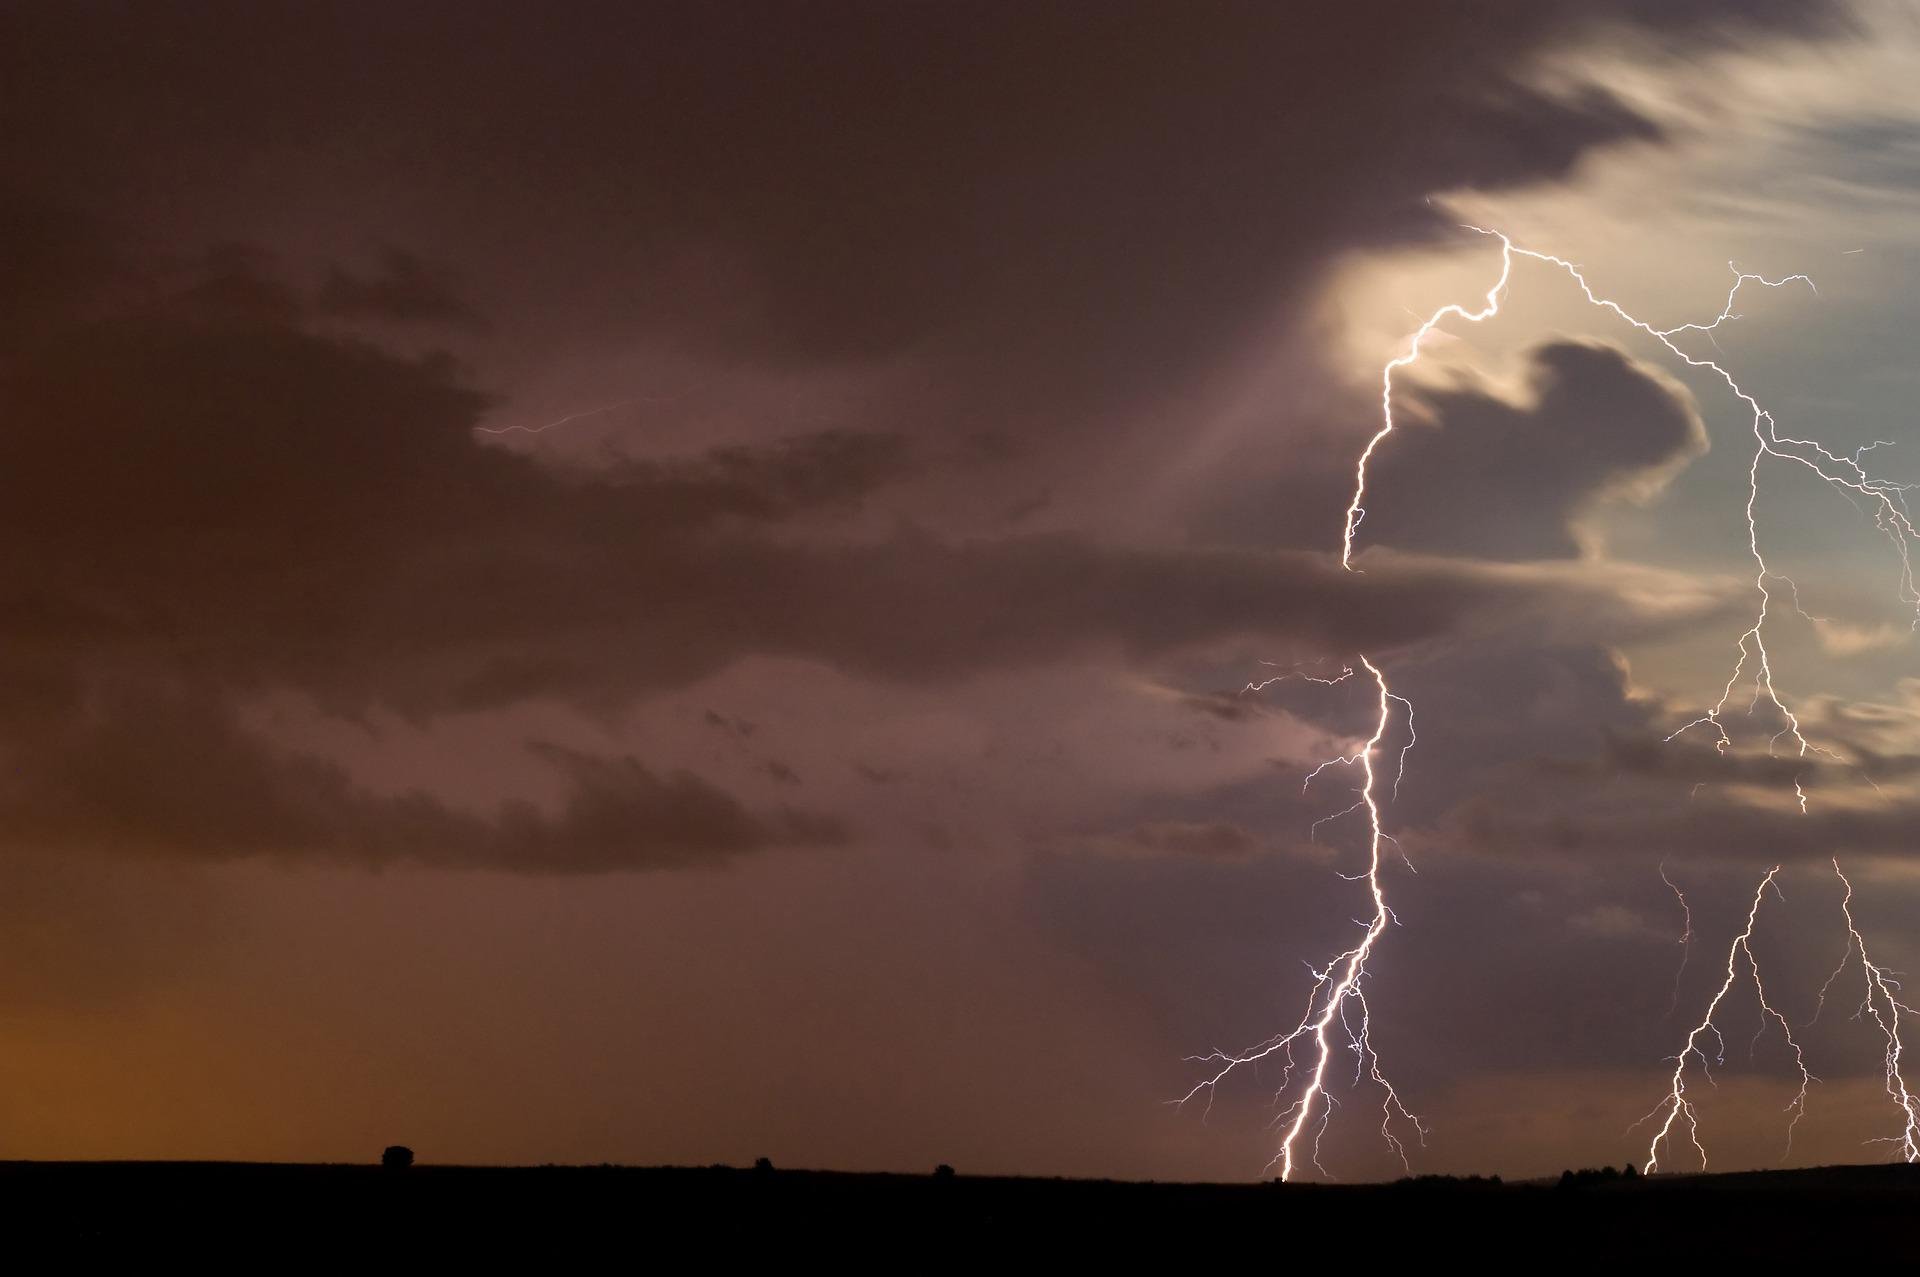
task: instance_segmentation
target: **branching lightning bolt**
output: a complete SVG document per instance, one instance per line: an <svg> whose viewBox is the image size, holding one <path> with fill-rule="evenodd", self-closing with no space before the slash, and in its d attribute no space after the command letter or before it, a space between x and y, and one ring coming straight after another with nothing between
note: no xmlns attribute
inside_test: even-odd
<svg viewBox="0 0 1920 1277"><path fill-rule="evenodd" d="M1657 342L1687 367L1712 373L1750 412L1754 441L1745 511L1757 604L1753 622L1738 636L1730 675L1713 705L1668 735L1669 741L1698 727L1712 731L1721 754L1734 745L1723 719L1744 675L1751 669L1750 714L1764 698L1785 724L1767 740L1769 756L1789 737L1796 758L1840 756L1808 740L1799 718L1778 688L1765 636L1775 599L1769 583L1785 584L1801 617L1796 582L1770 566L1761 547L1758 512L1761 462L1768 456L1803 467L1851 500L1864 503L1899 557L1899 596L1914 612L1914 626L1920 629L1920 593L1914 577L1912 549L1917 536L1905 498L1911 487L1873 476L1864 467L1863 456L1885 440L1843 455L1816 441L1782 435L1773 417L1719 362L1689 353L1675 339L1697 332L1718 346L1714 331L1735 318L1740 289L1751 283L1774 289L1800 283L1817 292L1810 277L1799 274L1773 279L1737 269L1722 310L1711 321L1656 328L1595 291L1579 267L1565 258L1520 247L1500 231L1466 227L1500 242L1500 270L1477 310L1452 302L1433 312L1381 372L1380 424L1359 454L1342 534L1341 565L1353 572L1356 536L1365 518L1369 464L1394 429L1395 374L1419 361L1427 339L1449 319L1478 324L1498 313L1518 256L1556 268L1572 280L1588 303ZM1212 1093L1234 1070L1275 1058L1284 1065L1277 1101L1285 1096L1294 1076L1296 1045L1311 1053L1306 1084L1276 1119L1285 1129L1276 1158L1282 1180L1293 1176L1304 1131L1313 1126L1312 1162L1333 1109L1324 1087L1333 1046L1328 1033L1338 1019L1357 1059L1356 1082L1363 1072L1383 1090L1382 1134L1404 1164L1407 1152L1392 1128L1397 1116L1424 1138L1425 1126L1406 1109L1378 1068L1362 984L1374 948L1392 917L1378 872L1385 834L1374 760L1397 704L1405 706L1409 739L1399 754L1393 788L1395 798L1413 740L1411 702L1391 691L1383 670L1364 654L1359 659L1378 691L1378 714L1372 736L1356 751L1327 760L1307 775L1302 791L1330 767L1360 767L1359 801L1313 826L1365 809L1369 829L1366 883L1374 911L1356 944L1313 973L1307 1009L1297 1026L1239 1054L1215 1051L1193 1059L1219 1067L1177 1103ZM1656 1170L1659 1150L1681 1124L1705 1166L1695 1110L1685 1091L1687 1065L1695 1057L1710 1079L1712 1069L1702 1043L1711 1035L1718 1061L1725 1050L1712 1016L1737 981L1743 958L1763 1012L1781 1031L1794 1054L1800 1080L1787 1133L1788 1153L1814 1079L1788 1020L1769 1002L1751 946L1752 932L1766 891L1778 893L1776 865L1757 888L1745 927L1729 947L1726 978L1677 1057L1667 1097L1647 1117L1661 1119L1648 1154L1648 1171ZM1920 1156L1920 1106L1902 1078L1898 1016L1912 1011L1897 1000L1898 983L1870 961L1848 910L1849 956L1858 948L1868 984L1861 1014L1871 1014L1887 1038L1887 1088L1906 1120L1898 1144L1909 1162ZM1661 875L1684 910L1683 956L1675 977L1675 1007L1692 937L1691 908L1662 866ZM1801 772L1794 776L1795 801L1804 815L1809 802ZM1354 675L1348 666L1337 677L1312 680L1332 685ZM1290 674L1247 684L1255 692ZM1358 1012L1358 1028L1349 1020L1348 1003Z"/></svg>
<svg viewBox="0 0 1920 1277"><path fill-rule="evenodd" d="M1775 600L1768 583L1778 581L1797 591L1792 579L1770 567L1760 546L1758 511L1761 461L1768 456L1803 466L1834 488L1866 502L1899 556L1899 597L1914 610L1914 624L1920 627L1920 595L1913 572L1912 547L1919 535L1909 517L1904 494L1912 487L1875 477L1864 468L1861 457L1876 444L1844 456L1817 441L1782 436L1773 417L1720 363L1687 353L1674 339L1686 333L1710 334L1722 324L1738 318L1734 309L1741 287L1751 283L1773 289L1801 282L1813 289L1811 278L1798 274L1775 279L1738 270L1722 310L1711 321L1656 328L1595 291L1578 266L1558 256L1519 247L1499 231L1466 228L1500 241L1501 270L1481 309L1472 312L1457 304L1441 307L1415 334L1406 353L1387 363L1382 380L1382 422L1360 455L1343 537L1342 565L1352 569L1356 535L1364 516L1368 466L1377 449L1395 429L1392 407L1394 373L1416 362L1427 337L1448 317L1478 323L1498 313L1499 301L1511 278L1514 259L1519 256L1556 267L1572 280L1588 302L1654 340L1685 365L1712 373L1749 409L1756 447L1749 466L1749 492L1745 510L1758 606L1753 622L1737 639L1735 663L1719 698L1710 709L1673 731L1668 740L1700 726L1712 730L1722 753L1733 744L1722 719L1746 668L1753 666L1754 701L1765 698L1787 724L1769 740L1770 753L1782 738L1791 736L1797 757L1830 753L1806 739L1799 719L1778 690L1763 633ZM1803 812L1808 798L1797 777L1794 794Z"/></svg>
<svg viewBox="0 0 1920 1277"><path fill-rule="evenodd" d="M1283 1096L1296 1068L1294 1049L1299 1044L1312 1054L1306 1082L1298 1097L1279 1114L1285 1132L1270 1168L1277 1164L1282 1180L1291 1179L1303 1154L1318 1168L1319 1135L1331 1114L1332 1102L1325 1089L1334 1046L1333 1029L1337 1022L1356 1061L1356 1079L1363 1073L1383 1092L1381 1134L1405 1163L1405 1146L1392 1128L1397 1117L1424 1142L1425 1125L1405 1107L1382 1071L1371 1041L1371 1017L1361 984L1376 942L1394 919L1380 881L1382 843L1387 841L1377 789L1376 755L1392 723L1394 705L1408 703L1390 691L1382 671L1364 655L1359 661L1377 689L1377 715L1372 733L1355 753L1331 760L1321 767L1343 764L1361 768L1360 800L1350 810L1365 810L1369 832L1367 869L1363 877L1374 909L1357 942L1322 968L1315 969L1306 1013L1294 1028L1241 1053L1214 1052L1191 1059L1218 1067L1176 1103L1184 1105L1206 1092L1210 1104L1214 1089L1234 1070L1272 1059L1283 1064L1280 1092ZM1309 1151L1302 1148L1303 1134L1310 1125L1316 1129ZM1336 678L1315 680L1329 684L1344 681L1350 670Z"/></svg>
<svg viewBox="0 0 1920 1277"><path fill-rule="evenodd" d="M1920 1097L1910 1090L1903 1071L1903 1045L1900 1033L1900 1016L1920 1014L1900 999L1900 982L1884 968L1874 964L1851 912L1853 888L1835 857L1833 867L1845 889L1841 906L1848 933L1848 943L1840 964L1821 989L1820 1006L1832 984L1845 970L1856 951L1864 974L1864 994L1854 1018L1871 1018L1885 1040L1884 1070L1886 1091L1898 1109L1903 1126L1897 1135L1883 1138L1882 1142L1894 1144L1899 1155L1908 1163L1920 1162Z"/></svg>
<svg viewBox="0 0 1920 1277"><path fill-rule="evenodd" d="M1794 1055L1801 1085L1785 1110L1794 1114L1788 1126L1786 1155L1791 1153L1793 1131L1805 1113L1809 1092L1816 1079L1808 1070L1801 1047L1787 1019L1769 1002L1751 944L1760 907L1769 888L1780 894L1776 881L1781 866L1776 865L1768 871L1754 894L1744 927L1729 947L1725 978L1676 1057L1667 1095L1643 1121L1659 1121L1649 1147L1646 1162L1646 1173L1656 1173L1661 1146L1670 1140L1676 1126L1681 1126L1706 1170L1707 1152L1699 1137L1697 1112L1686 1091L1686 1075L1689 1063L1697 1058L1703 1074L1711 1081L1713 1063L1724 1063L1725 1042L1712 1019L1738 980L1742 959L1751 978L1760 1008L1767 1019L1777 1023ZM1710 1038L1715 1051L1710 1058L1704 1046Z"/></svg>

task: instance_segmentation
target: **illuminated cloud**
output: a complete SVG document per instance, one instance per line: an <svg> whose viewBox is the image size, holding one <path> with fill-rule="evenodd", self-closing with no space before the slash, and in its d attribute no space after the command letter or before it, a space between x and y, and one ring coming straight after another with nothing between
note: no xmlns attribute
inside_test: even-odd
<svg viewBox="0 0 1920 1277"><path fill-rule="evenodd" d="M1524 384L1514 396L1469 384L1421 389L1399 433L1383 446L1371 483L1362 541L1421 551L1500 560L1572 557L1595 540L1580 521L1608 500L1646 500L1658 492L1688 462L1707 450L1707 434L1691 395L1667 373L1636 362L1609 345L1561 340L1528 351Z"/></svg>

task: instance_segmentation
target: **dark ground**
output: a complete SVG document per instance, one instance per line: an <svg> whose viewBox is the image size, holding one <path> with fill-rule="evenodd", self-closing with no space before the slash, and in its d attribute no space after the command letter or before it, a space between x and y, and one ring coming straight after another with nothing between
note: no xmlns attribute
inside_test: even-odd
<svg viewBox="0 0 1920 1277"><path fill-rule="evenodd" d="M946 1268L1144 1260L1202 1267L1251 1259L1284 1273L1324 1260L1328 1272L1374 1274L1381 1259L1465 1265L1468 1271L1557 1271L1702 1260L1808 1261L1824 1271L1837 1260L1882 1259L1907 1272L1920 1263L1920 1166L1879 1166L1587 1182L1571 1187L1444 1180L1361 1186L1195 1184L862 1174L716 1168L539 1167L501 1168L199 1163L15 1163L0 1163L0 1213L16 1243L53 1242L70 1261L109 1251L236 1261L262 1272L348 1258L383 1268L402 1260L431 1266L457 1257L707 1267L746 1259L909 1271Z"/></svg>

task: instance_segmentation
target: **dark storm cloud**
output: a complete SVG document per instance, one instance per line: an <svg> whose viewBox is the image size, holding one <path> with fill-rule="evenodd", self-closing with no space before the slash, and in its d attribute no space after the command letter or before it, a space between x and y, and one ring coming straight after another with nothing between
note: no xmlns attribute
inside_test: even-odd
<svg viewBox="0 0 1920 1277"><path fill-rule="evenodd" d="M1434 746L1446 765L1415 768L1395 809L1401 836L1422 847L1574 863L1624 857L1773 862L1819 860L1835 855L1910 858L1920 798L1912 788L1920 763L1910 749L1912 713L1880 706L1899 721L1899 753L1882 749L1884 720L1813 700L1800 706L1802 728L1812 747L1803 757L1778 717L1751 718L1740 703L1726 718L1737 744L1722 750L1710 724L1675 733L1699 713L1631 694L1625 669L1602 649L1546 646L1477 661L1454 653L1402 682L1422 707L1422 749ZM1501 705L1498 719L1472 716L1474 701Z"/></svg>
<svg viewBox="0 0 1920 1277"><path fill-rule="evenodd" d="M457 810L423 792L378 797L357 788L340 768L314 758L278 752L244 731L203 687L168 696L143 687L101 694L34 738L1 786L14 844L35 851L101 851L213 860L260 853L310 856L375 865L402 861L540 873L569 873L713 864L735 855L781 846L823 846L844 842L846 829L836 820L786 809L762 816L697 777L682 772L660 777L632 758L604 758L536 741L529 751L568 780L568 795L556 813L515 801L484 817Z"/></svg>
<svg viewBox="0 0 1920 1277"><path fill-rule="evenodd" d="M1146 388L1178 384L1229 350L1290 291L1306 291L1335 253L1449 230L1425 201L1434 190L1508 185L1562 176L1596 146L1660 138L1660 128L1597 85L1542 86L1528 71L1533 52L1639 27L1676 57L1752 38L1829 35L1844 24L1834 4L1368 3L1332 7L1238 4L952 5L574 5L566 22L513 6L197 5L165 12L77 4L11 12L0 45L0 114L37 121L0 142L8 172L72 198L132 202L143 225L257 224L264 209L226 204L233 174L297 178L339 219L357 207L374 234L428 210L435 237L493 258L472 274L507 305L569 291L564 332L654 330L738 356L805 362L934 349L982 382L966 398L1010 418L1048 409L1053 430L1078 434Z"/></svg>
<svg viewBox="0 0 1920 1277"><path fill-rule="evenodd" d="M1748 718L1741 703L1727 721L1739 744L1722 752L1710 726L1672 735L1699 713L1635 691L1624 662L1605 647L1579 642L1577 625L1558 635L1502 633L1418 655L1394 665L1394 687L1417 707L1419 732L1387 815L1388 829L1415 855L1492 855L1587 872L1614 860L1819 861L1834 854L1911 858L1909 831L1920 814L1911 707L1845 707L1811 700L1799 708L1813 750L1801 758L1789 737L1767 750L1767 739L1784 721ZM1304 791L1297 784L1308 765L1286 764L1294 784L1275 786L1269 777L1243 781L1205 794L1146 797L1144 823L1130 816L1106 842L1134 849L1148 844L1125 831L1162 822L1230 819L1239 827L1278 831L1277 845L1304 851L1314 824L1352 802L1351 781L1337 770ZM1336 740L1359 741L1373 729L1367 697L1349 698L1330 716L1325 689L1293 682L1238 701L1316 715ZM1332 822L1312 835L1322 846L1351 847L1355 826ZM1394 734L1385 747L1393 757L1406 738ZM1799 812L1796 785L1809 796L1807 813Z"/></svg>
<svg viewBox="0 0 1920 1277"><path fill-rule="evenodd" d="M1706 787L1694 795L1670 783L1670 778L1600 787L1548 783L1511 773L1516 786L1501 793L1479 793L1459 805L1443 822L1418 834L1420 840L1480 854L1585 858L1682 856L1698 859L1776 862L1823 861L1832 856L1912 859L1912 831L1920 815L1920 803L1910 794L1895 792L1876 798L1855 793L1850 786L1823 788L1811 771L1800 778L1808 786L1809 808L1801 814L1792 800L1791 782L1765 802L1754 801L1752 794Z"/></svg>
<svg viewBox="0 0 1920 1277"><path fill-rule="evenodd" d="M470 326L479 323L479 315L462 297L456 280L447 272L404 250L390 248L382 254L378 270L363 274L335 264L328 272L316 296L316 308L321 314L348 318Z"/></svg>
<svg viewBox="0 0 1920 1277"><path fill-rule="evenodd" d="M1181 703L1190 710L1224 722L1241 722L1256 717L1264 712L1260 706L1243 694L1210 693L1185 696Z"/></svg>
<svg viewBox="0 0 1920 1277"><path fill-rule="evenodd" d="M1308 14L1268 7L620 6L550 17L517 7L196 5L162 11L86 5L12 9L0 17L1 227L17 237L0 284L0 533L15 550L0 566L7 641L0 690L12 835L46 845L131 845L210 856L272 851L565 870L681 864L845 836L831 817L750 806L704 781L630 760L535 750L571 787L560 807L468 814L431 797L370 795L328 764L280 752L237 726L246 698L294 688L345 714L385 705L416 716L559 696L602 711L765 654L813 658L864 676L924 682L1105 652L1138 662L1235 639L1327 650L1395 648L1514 623L1655 626L1719 606L1711 591L1666 613L1624 602L1622 581L1371 555L1355 576L1318 555L1106 539L1088 530L981 539L854 526L881 494L936 480L929 430L997 441L975 461L1020 470L993 510L1051 491L1048 457L1067 458L1141 394L1189 382L1291 298L1306 300L1333 255L1436 233L1430 191L1554 179L1598 146L1660 140L1659 127L1591 84L1544 89L1521 72L1530 53L1632 21L1684 52L1748 37L1830 32L1828 6L1402 5L1382 2ZM651 334L759 369L821 368L912 351L954 371L896 419L847 422L776 442L550 467L476 439L484 379L443 353L405 355L332 331L342 321L472 328L478 316L513 344L563 351ZM327 257L370 243L398 245L371 270Z"/></svg>
<svg viewBox="0 0 1920 1277"><path fill-rule="evenodd" d="M127 267L106 244L101 232L79 211L11 189L0 181L0 242L8 246L8 266L0 281L0 351L31 337L50 323L62 321Z"/></svg>
<svg viewBox="0 0 1920 1277"><path fill-rule="evenodd" d="M1620 582L1372 555L1356 575L1317 555L1171 546L1112 546L1068 533L953 543L909 528L876 539L826 535L836 518L913 465L898 439L831 432L760 449L720 448L687 460L558 469L476 442L471 427L481 403L444 357L403 358L300 326L295 296L246 262L226 261L174 300L44 337L13 359L0 399L21 430L0 473L0 535L38 550L0 566L13 642L0 708L25 767L12 799L19 837L126 841L143 828L155 845L223 853L248 846L447 859L542 869L663 864L785 842L829 842L832 822L797 814L758 819L700 782L547 754L575 788L570 805L550 819L510 810L488 826L423 798L371 799L321 763L274 755L232 727L232 699L294 687L349 712L383 704L422 716L558 694L595 707L697 679L749 654L808 656L865 675L919 682L1109 651L1140 660L1238 637L1336 650L1386 648L1538 618L1631 628L1672 622L1624 603ZM1711 590L1678 610L1684 619L1719 606Z"/></svg>
<svg viewBox="0 0 1920 1277"><path fill-rule="evenodd" d="M1156 854L1229 858L1247 856L1259 850L1263 845L1260 839L1242 826L1227 822L1199 822L1161 821L1140 824L1124 834L1124 840L1140 849Z"/></svg>
<svg viewBox="0 0 1920 1277"><path fill-rule="evenodd" d="M336 689L356 662L434 639L400 621L396 598L423 603L438 559L485 558L506 540L575 502L580 484L476 444L470 430L481 399L456 385L445 358L401 359L360 343L303 332L297 294L259 271L255 255L226 253L177 298L35 339L12 353L1 394L14 435L1 524L34 552L0 567L15 644L0 708L14 765L5 787L14 840L23 847L141 849L204 857L275 851L557 872L697 863L772 846L829 844L845 838L838 821L788 810L761 816L692 775L657 776L634 760L589 758L548 746L533 751L570 783L560 811L510 803L484 820L420 794L388 799L360 792L331 764L277 753L239 728L226 701L235 691L277 685ZM888 443L829 434L756 455L721 449L694 466L634 465L594 475L592 485L628 515L615 530L642 541L658 527L693 528L716 518L755 519L841 501L898 450ZM443 632L498 637L500 609L512 614L545 568L523 560L488 583L510 596L476 592ZM349 674L357 694L402 702L394 672ZM560 552L593 555L591 521ZM596 603L582 596L571 623L591 625Z"/></svg>
<svg viewBox="0 0 1920 1277"><path fill-rule="evenodd" d="M1707 447L1707 434L1689 393L1680 384L1605 344L1560 340L1528 351L1525 390L1514 400L1474 386L1421 388L1403 415L1400 431L1378 453L1360 540L1433 553L1506 560L1571 557L1581 549L1578 521L1606 498L1646 498Z"/></svg>
<svg viewBox="0 0 1920 1277"><path fill-rule="evenodd" d="M419 676L419 707L481 706L516 692L486 690L486 671L515 663L545 668L561 689L571 662L585 691L682 681L752 652L808 655L895 677L947 677L997 665L1055 659L1102 640L1145 655L1237 633L1278 634L1339 649L1407 643L1483 613L1513 611L1538 594L1601 607L1620 588L1612 582L1377 555L1352 575L1318 555L1179 545L1108 544L1070 532L956 541L906 527L878 536L820 534L877 490L916 471L912 452L899 437L832 430L755 448L726 446L682 459L557 468L478 443L471 427L483 403L444 356L405 357L301 327L292 291L230 261L172 301L46 336L14 358L1 394L19 430L0 484L0 532L38 549L0 569L14 587L16 630L50 650L136 653L164 641L170 662L242 684L290 679L315 688L350 687L363 672L387 696ZM456 676L429 677L437 661Z"/></svg>
<svg viewBox="0 0 1920 1277"><path fill-rule="evenodd" d="M1844 785L1861 780L1893 782L1920 775L1920 757L1912 754L1883 754L1843 735L1810 726L1806 731L1827 751L1802 758L1791 748L1769 755L1714 749L1710 727L1694 729L1698 738L1691 744L1652 737L1608 738L1605 748L1594 761L1568 769L1604 779L1619 776L1657 778L1671 784L1744 785L1789 792L1796 777L1818 787L1828 783Z"/></svg>

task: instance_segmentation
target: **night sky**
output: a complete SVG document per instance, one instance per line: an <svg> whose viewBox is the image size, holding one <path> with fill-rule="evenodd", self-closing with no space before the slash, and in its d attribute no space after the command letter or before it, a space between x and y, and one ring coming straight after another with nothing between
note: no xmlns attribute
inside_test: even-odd
<svg viewBox="0 0 1920 1277"><path fill-rule="evenodd" d="M1300 781L1373 728L1369 686L1260 679L1376 660L1418 711L1383 879L1398 919L1369 968L1372 1045L1431 1137L1414 1170L1522 1175L1638 1159L1673 1056L1713 992L1761 874L1784 866L1753 941L1774 1001L1798 1029L1845 945L1835 854L1877 962L1920 971L1920 680L1898 556L1868 510L1783 462L1760 469L1761 539L1800 595L1765 631L1779 688L1826 755L1768 754L1778 716L1735 688L1728 749L1676 728L1713 706L1756 605L1745 515L1751 415L1720 385L1585 303L1564 275L1522 260L1496 319L1449 326L1402 377L1349 573L1339 546L1356 456L1378 424L1381 368L1438 305L1479 303L1500 265L1487 225L1578 263L1597 287L1665 326L1716 315L1739 268L1816 283L1740 293L1735 318L1688 348L1724 361L1783 424L1920 481L1912 399L1920 248L1920 27L1906 8L1784 0L1258 3L0 3L0 1054L0 1157L363 1160L402 1140L428 1161L699 1163L1244 1180L1274 1154L1274 1073L1180 1110L1200 1053L1248 1046L1297 1019L1316 966L1352 939L1367 839L1347 773ZM1790 1162L1881 1161L1900 1126L1852 983L1801 1036L1815 1086ZM1796 1076L1747 988L1734 991L1701 1127L1719 1168L1777 1164ZM1343 1050L1321 1160L1341 1179L1400 1174Z"/></svg>

